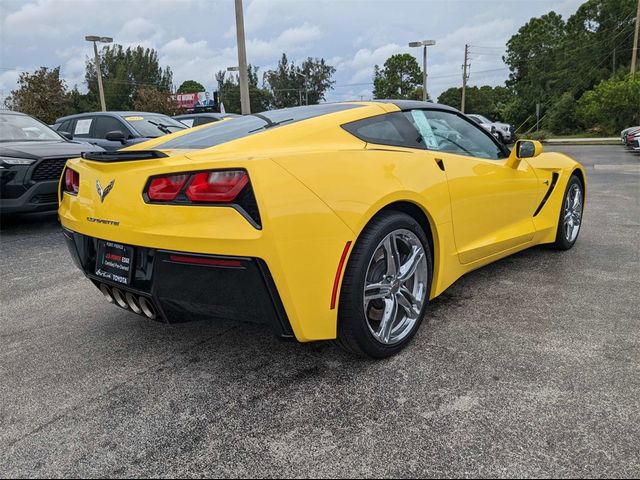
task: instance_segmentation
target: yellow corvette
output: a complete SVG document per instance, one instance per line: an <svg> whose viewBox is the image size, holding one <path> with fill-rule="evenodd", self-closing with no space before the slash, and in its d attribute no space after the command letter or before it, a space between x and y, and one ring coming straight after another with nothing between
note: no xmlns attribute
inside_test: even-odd
<svg viewBox="0 0 640 480"><path fill-rule="evenodd" d="M377 101L326 104L264 112L160 137L120 152L91 154L68 162L60 184L60 218L73 260L112 303L130 311L167 322L222 318L268 323L279 336L303 342L334 339L353 353L381 358L395 354L409 342L428 312L428 302L467 272L534 245L549 244L564 250L575 244L581 224L585 190L585 171L579 163L561 153L543 153L539 142L521 141L510 151L454 108L414 101Z"/></svg>

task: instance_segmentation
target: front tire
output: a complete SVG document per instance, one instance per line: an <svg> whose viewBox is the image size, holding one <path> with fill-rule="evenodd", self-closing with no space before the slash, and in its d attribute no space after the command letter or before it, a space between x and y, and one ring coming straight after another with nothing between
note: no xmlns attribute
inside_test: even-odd
<svg viewBox="0 0 640 480"><path fill-rule="evenodd" d="M409 215L399 212L388 211L380 214L371 221L358 239L348 262L342 284L338 315L338 343L347 350L358 355L380 359L394 355L404 348L415 334L423 319L431 285L432 255L425 233L418 223Z"/></svg>
<svg viewBox="0 0 640 480"><path fill-rule="evenodd" d="M578 176L574 174L571 177L566 188L559 217L556 239L553 245L553 247L559 250L567 250L573 247L578 237L581 228L584 203L584 187Z"/></svg>

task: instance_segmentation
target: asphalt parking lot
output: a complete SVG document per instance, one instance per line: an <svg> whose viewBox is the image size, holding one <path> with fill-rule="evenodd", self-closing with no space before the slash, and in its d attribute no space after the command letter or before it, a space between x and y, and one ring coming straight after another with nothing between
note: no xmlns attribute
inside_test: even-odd
<svg viewBox="0 0 640 480"><path fill-rule="evenodd" d="M575 249L562 253L537 247L467 275L431 304L429 317L410 346L397 357L380 362L355 359L330 343L303 345L278 341L263 327L245 324L199 323L167 327L110 306L72 264L54 214L1 219L0 258L0 477L94 476L369 477L505 476L510 477L638 477L640 466L640 156L625 152L622 146L556 147L583 162L589 172L584 226Z"/></svg>

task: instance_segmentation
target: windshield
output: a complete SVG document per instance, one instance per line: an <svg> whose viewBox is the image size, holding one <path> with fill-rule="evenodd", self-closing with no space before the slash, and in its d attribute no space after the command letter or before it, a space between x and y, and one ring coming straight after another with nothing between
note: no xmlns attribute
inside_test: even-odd
<svg viewBox="0 0 640 480"><path fill-rule="evenodd" d="M358 104L325 104L296 107L270 111L234 118L233 121L215 122L208 127L178 137L156 147L158 149L202 149L211 147L283 125L287 125L298 121L353 108L359 107Z"/></svg>
<svg viewBox="0 0 640 480"><path fill-rule="evenodd" d="M133 114L124 117L125 120L143 137L155 138L167 134L186 129L187 126L167 116L157 114L153 115L137 114Z"/></svg>
<svg viewBox="0 0 640 480"><path fill-rule="evenodd" d="M33 118L26 115L6 114L0 114L0 142L19 141L43 141L60 140L63 138L46 125Z"/></svg>

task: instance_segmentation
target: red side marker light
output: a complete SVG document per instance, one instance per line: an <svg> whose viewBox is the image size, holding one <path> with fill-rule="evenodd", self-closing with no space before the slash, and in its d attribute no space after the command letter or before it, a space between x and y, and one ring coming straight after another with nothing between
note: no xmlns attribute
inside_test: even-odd
<svg viewBox="0 0 640 480"><path fill-rule="evenodd" d="M335 309L338 288L339 286L342 273L347 256L352 242L350 241L346 243L346 244L343 250L341 258L336 272L332 293L331 300L330 309Z"/></svg>

